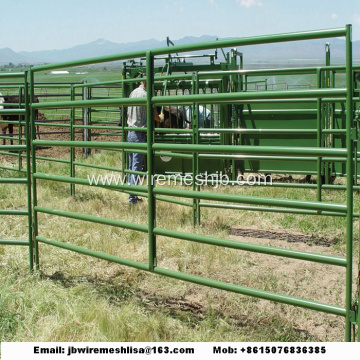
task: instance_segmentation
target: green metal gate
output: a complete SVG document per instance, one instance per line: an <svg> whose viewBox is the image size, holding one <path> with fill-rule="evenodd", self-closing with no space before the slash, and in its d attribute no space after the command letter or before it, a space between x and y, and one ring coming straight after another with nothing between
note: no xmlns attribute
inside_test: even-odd
<svg viewBox="0 0 360 360"><path fill-rule="evenodd" d="M326 147L320 142L309 146L286 144L279 146L273 143L251 144L226 142L236 132L232 124L216 129L224 140L217 144L201 143L198 138L198 128L191 129L192 142L188 144L168 142L154 136L159 129L155 128L153 121L149 121L146 128L138 129L147 133L147 143L64 141L31 140L33 229L34 251L34 266L39 268L38 244L54 246L122 264L153 273L215 288L345 317L345 341L355 340L356 329L359 325L358 305L359 293L354 296L352 289L353 281L354 239L353 235L354 207L354 173L355 143L357 139L354 117L354 92L352 59L351 26L345 28L235 39L206 43L149 50L98 58L34 67L30 70L30 93L34 95L34 79L37 72L54 69L113 61L120 61L136 58L144 59L148 92L146 98L120 98L32 103L31 109L74 108L146 106L148 119L153 119L154 106L202 104L231 106L255 101L259 103L271 101L301 103L302 98L319 105L325 99L340 98L345 107L344 133L343 141L335 147ZM318 197L315 201L217 193L210 191L200 191L199 186L193 185L190 190L163 188L151 182L145 185L132 186L112 183L103 187L126 193L135 191L147 198L147 224L139 224L42 206L37 203L37 190L40 181L53 181L73 185L90 185L86 179L76 177L74 170L67 176L40 173L37 169L36 146L49 146L120 150L124 152L143 152L147 159L145 176L156 176L155 159L167 153L176 153L179 158L191 159L193 177L200 174L199 159L221 158L235 162L241 157L246 161L255 156L268 161L284 155L293 161L307 161L315 163L318 175L324 160L344 161L347 179L345 189L347 202L340 204L322 200L321 193L324 188L318 181ZM243 92L235 88L230 92L177 95L170 94L154 95L159 79L155 78L155 60L157 56L222 47L246 46L269 43L325 38L342 36L346 42L345 88L321 88L313 90ZM345 307L290 296L215 280L179 271L173 271L159 266L157 259L157 240L159 236L193 242L332 265L346 269L346 284ZM200 206L227 207L256 211L288 212L318 216L346 216L346 257L328 256L306 252L251 244L172 230L157 225L157 203L161 201L168 201L193 207L196 222L200 221ZM139 262L104 253L42 235L38 214L44 214L133 230L147 234L148 246L148 258L146 262ZM241 71L228 70L227 76L241 76ZM132 83L135 79L121 79L123 87ZM132 130L123 125L123 131ZM30 126L34 129L34 120Z"/></svg>
<svg viewBox="0 0 360 360"><path fill-rule="evenodd" d="M4 81L16 79L19 83L17 87L22 95L24 102L23 104L12 104L2 103L3 109L0 108L0 123L4 124L6 122L2 118L3 115L19 115L19 121L9 121L19 128L19 135L17 139L18 144L12 145L0 143L0 156L11 158L9 162L14 164L14 166L1 166L0 171L1 175L0 180L0 185L7 184L8 186L20 184L26 187L26 197L23 202L22 209L0 209L0 216L5 217L9 216L16 217L26 217L28 224L28 239L8 239L0 238L0 245L28 246L29 250L29 265L32 272L34 265L34 259L32 235L32 218L31 195L31 172L30 149L31 144L30 127L30 101L28 92L29 88L27 80L27 72L23 73L18 73L0 74L0 90ZM3 136L2 141L10 141L11 137ZM21 128L24 127L24 138L21 137ZM20 175L13 177L9 174ZM12 105L16 108L11 108Z"/></svg>

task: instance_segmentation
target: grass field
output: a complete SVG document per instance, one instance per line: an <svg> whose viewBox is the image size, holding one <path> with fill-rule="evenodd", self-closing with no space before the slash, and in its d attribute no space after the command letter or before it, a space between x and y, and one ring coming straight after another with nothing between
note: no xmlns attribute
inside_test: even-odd
<svg viewBox="0 0 360 360"><path fill-rule="evenodd" d="M45 245L40 245L41 270L33 275L29 274L27 248L4 246L0 248L0 300L0 336L2 341L258 341L344 341L344 319L329 315L208 288L155 275ZM337 305L344 306L344 270L335 267L254 254L162 237L158 237L158 266L255 288ZM341 218L278 214L264 212L203 210L201 226L193 229L190 209L159 201L157 208L158 226L176 230L247 242L341 256L345 256L345 219ZM147 262L147 235L138 232L41 214L39 218L39 235L138 261ZM38 205L143 224L147 223L147 201L135 212L129 212L126 194L92 187L77 187L76 196L70 198L68 185L39 180L38 193ZM219 192L311 200L316 196L314 191L267 187L218 188ZM24 186L3 185L0 191L0 208L23 208L25 204ZM26 238L27 222L11 216L0 224L1 238ZM93 163L120 165L119 153L97 153L87 160ZM61 174L67 171L63 164L40 162L38 171ZM340 203L345 201L343 192L326 192L324 198ZM77 177L86 177L87 170L77 172ZM2 177L10 175L2 172Z"/></svg>

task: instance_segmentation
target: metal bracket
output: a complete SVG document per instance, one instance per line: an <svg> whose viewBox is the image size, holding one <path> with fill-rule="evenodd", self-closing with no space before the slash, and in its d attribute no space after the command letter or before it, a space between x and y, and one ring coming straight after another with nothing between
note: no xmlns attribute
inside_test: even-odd
<svg viewBox="0 0 360 360"><path fill-rule="evenodd" d="M351 308L350 315L350 321L352 325L357 325L358 323L359 314L358 309L358 303L356 302L354 303L353 303Z"/></svg>
<svg viewBox="0 0 360 360"><path fill-rule="evenodd" d="M359 133L358 130L358 126L350 129L350 134L351 140L356 141L360 140L359 139L358 134Z"/></svg>

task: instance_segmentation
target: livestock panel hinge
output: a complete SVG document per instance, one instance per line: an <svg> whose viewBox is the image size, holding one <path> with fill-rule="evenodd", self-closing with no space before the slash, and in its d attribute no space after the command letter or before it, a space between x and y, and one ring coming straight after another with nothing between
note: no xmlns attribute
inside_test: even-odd
<svg viewBox="0 0 360 360"><path fill-rule="evenodd" d="M358 307L358 303L356 302L355 301L352 305L350 312L350 321L352 325L357 325L358 323L359 318Z"/></svg>
<svg viewBox="0 0 360 360"><path fill-rule="evenodd" d="M357 126L350 129L350 136L351 140L356 141L360 140L359 139L359 132L358 127L359 127L357 123Z"/></svg>

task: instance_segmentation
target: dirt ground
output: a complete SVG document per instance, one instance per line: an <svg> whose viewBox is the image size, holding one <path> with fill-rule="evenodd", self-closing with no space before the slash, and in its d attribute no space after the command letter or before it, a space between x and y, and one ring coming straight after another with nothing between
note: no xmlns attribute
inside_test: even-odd
<svg viewBox="0 0 360 360"><path fill-rule="evenodd" d="M58 141L70 141L70 133L60 127L54 126L55 127L50 126L45 128L41 128L39 137L38 133L36 138L41 140ZM59 158L57 159L66 158L70 155L70 150L66 147L53 147L41 146L36 149L37 156L42 156L52 158ZM115 141L120 141L121 137L119 136L94 135L91 137L92 141L100 141L104 142ZM75 135L75 141L84 141L83 130L79 130ZM0 155L0 158L6 162L12 162L13 156ZM83 148L75 148L75 153L78 155L83 155ZM14 139L13 143L15 146L19 142L15 139L19 136L17 132L14 135ZM105 133L114 134L114 130L105 130L100 132L103 134ZM6 145L10 145L10 140L6 140ZM17 131L17 128L13 131Z"/></svg>
<svg viewBox="0 0 360 360"><path fill-rule="evenodd" d="M339 267L281 257L264 256L254 253L247 253L248 261L253 261L260 270L281 282L280 289L283 294L297 297L337 306L345 307L345 269ZM334 253L333 239L319 238L290 231L260 230L256 228L246 228L234 227L231 232L231 240L242 241L250 243L326 255L340 256L345 254ZM297 309L290 306L280 306L284 316L294 321L300 329L305 329L313 338L331 341L342 341L344 333L344 318L313 311ZM264 300L259 301L267 308L279 309L279 305L274 304ZM300 316L293 316L300 313Z"/></svg>

